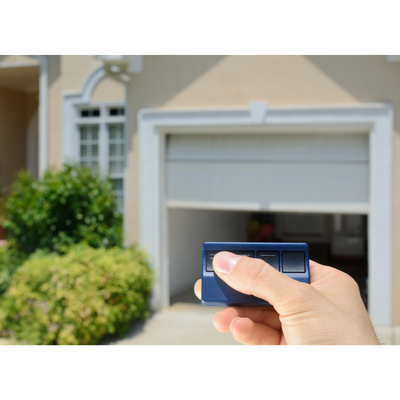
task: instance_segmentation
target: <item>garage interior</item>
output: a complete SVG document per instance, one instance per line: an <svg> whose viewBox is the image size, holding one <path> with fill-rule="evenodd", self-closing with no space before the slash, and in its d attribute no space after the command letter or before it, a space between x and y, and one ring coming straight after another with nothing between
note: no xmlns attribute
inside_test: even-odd
<svg viewBox="0 0 400 400"><path fill-rule="evenodd" d="M355 214L324 214L248 212L205 210L170 209L168 214L169 224L169 247L170 303L183 302L199 303L193 292L193 286L196 280L201 278L201 247L203 242L208 241L288 242L305 242L309 244L310 252L310 259L322 264L334 267L347 273L356 280L360 288L360 293L366 307L368 303L368 263L367 216Z"/></svg>

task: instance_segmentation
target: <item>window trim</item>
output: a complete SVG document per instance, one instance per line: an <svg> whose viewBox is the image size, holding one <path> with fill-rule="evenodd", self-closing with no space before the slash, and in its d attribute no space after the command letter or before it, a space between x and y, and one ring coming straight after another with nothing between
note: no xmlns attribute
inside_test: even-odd
<svg viewBox="0 0 400 400"><path fill-rule="evenodd" d="M74 103L73 116L71 120L72 127L71 132L75 138L74 143L74 158L76 162L80 162L80 126L96 125L99 126L98 135L98 162L100 173L105 176L107 173L113 179L122 179L123 183L123 190L125 193L126 187L127 161L127 124L126 111L124 116L110 116L108 110L111 108L117 107L126 109L126 103L121 101L115 102L78 102ZM118 173L110 173L109 164L109 149L108 126L112 124L122 124L124 131L124 157L125 161L123 171ZM81 117L80 112L84 109L95 109L99 109L101 114L97 117ZM122 215L125 215L125 201L123 204Z"/></svg>

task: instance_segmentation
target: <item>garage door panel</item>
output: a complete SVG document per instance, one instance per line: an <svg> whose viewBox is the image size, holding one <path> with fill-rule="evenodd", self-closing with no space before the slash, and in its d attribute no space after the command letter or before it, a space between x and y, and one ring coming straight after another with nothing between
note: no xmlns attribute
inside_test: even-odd
<svg viewBox="0 0 400 400"><path fill-rule="evenodd" d="M172 202L246 203L250 202L261 205L263 209L268 209L268 204L279 202L310 202L314 203L323 202L368 202L368 164L321 164L321 165L298 163L283 164L279 163L240 163L192 162L188 163L180 162L171 162L167 164L168 188L168 199Z"/></svg>
<svg viewBox="0 0 400 400"><path fill-rule="evenodd" d="M293 165L272 165L270 171L272 183L271 186L273 193L268 196L268 190L264 191L263 196L272 197L272 201L281 201L285 202L289 199L293 201L328 202L336 201L341 202L363 202L368 201L368 165L357 165L352 164L332 165L323 164L319 166L299 164Z"/></svg>
<svg viewBox="0 0 400 400"><path fill-rule="evenodd" d="M168 142L167 160L171 162L178 161L239 161L243 162L262 161L274 161L291 162L295 161L316 162L330 162L334 161L341 162L349 161L353 162L368 162L368 136L361 134L270 134L218 134L214 135L210 134L199 135L193 134L189 135L170 135Z"/></svg>

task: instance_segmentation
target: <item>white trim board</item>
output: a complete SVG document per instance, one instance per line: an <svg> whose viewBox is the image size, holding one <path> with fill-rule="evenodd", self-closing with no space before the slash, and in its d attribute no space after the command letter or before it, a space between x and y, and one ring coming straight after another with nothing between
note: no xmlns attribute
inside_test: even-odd
<svg viewBox="0 0 400 400"><path fill-rule="evenodd" d="M264 108L264 113L255 120L250 108L177 110L141 109L138 114L139 152L139 245L146 249L151 258L151 264L159 278L153 292L153 305L159 308L169 306L167 235L167 207L180 205L167 203L165 185L165 134L181 131L203 133L216 131L230 133L234 130L249 133L278 131L299 131L312 130L322 134L334 131L338 133L359 132L369 133L370 171L369 179L370 189L369 204L360 204L358 210L346 210L338 205L332 205L332 210L323 210L327 212L368 212L369 216L368 236L369 240L369 312L374 324L386 326L392 325L392 160L393 114L392 104L380 103L355 106L297 107Z"/></svg>

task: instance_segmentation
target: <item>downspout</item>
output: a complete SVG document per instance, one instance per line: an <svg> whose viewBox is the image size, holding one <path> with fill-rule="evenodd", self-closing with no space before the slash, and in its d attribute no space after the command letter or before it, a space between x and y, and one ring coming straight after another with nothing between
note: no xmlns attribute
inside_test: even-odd
<svg viewBox="0 0 400 400"><path fill-rule="evenodd" d="M30 57L37 58L40 62L39 94L39 152L38 159L39 157L38 174L39 178L43 177L43 175L47 168L48 164L48 80L48 60L47 56L41 55L31 55Z"/></svg>

